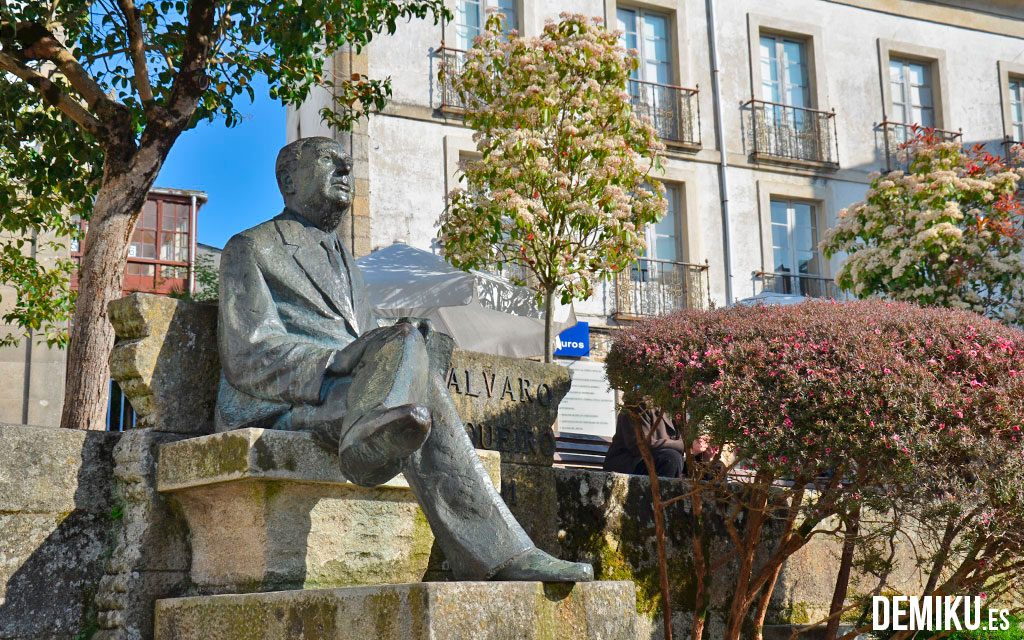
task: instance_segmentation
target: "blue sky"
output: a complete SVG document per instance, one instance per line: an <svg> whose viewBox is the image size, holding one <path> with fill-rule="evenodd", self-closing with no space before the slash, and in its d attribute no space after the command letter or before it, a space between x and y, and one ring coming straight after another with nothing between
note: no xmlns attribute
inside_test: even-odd
<svg viewBox="0 0 1024 640"><path fill-rule="evenodd" d="M280 103L269 99L265 82L255 83L256 99L253 104L240 104L239 109L246 117L242 123L229 130L221 120L210 123L205 122L182 135L173 147L155 184L159 187L202 190L208 193L209 201L199 210L198 241L221 248L232 235L279 213L283 205L274 176L274 164L277 152L285 142L285 109Z"/></svg>

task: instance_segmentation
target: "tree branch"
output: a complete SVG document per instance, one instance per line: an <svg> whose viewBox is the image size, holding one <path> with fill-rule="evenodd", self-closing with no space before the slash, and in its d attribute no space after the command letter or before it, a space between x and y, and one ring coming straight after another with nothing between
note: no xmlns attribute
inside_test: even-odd
<svg viewBox="0 0 1024 640"><path fill-rule="evenodd" d="M44 60L52 62L68 81L73 89L84 99L90 111L96 114L101 121L106 120L105 115L124 110L124 106L111 99L87 71L50 30L36 23L20 23L15 25L14 38L23 48L14 59L24 62L31 60Z"/></svg>
<svg viewBox="0 0 1024 640"><path fill-rule="evenodd" d="M129 44L129 51L135 74L135 84L144 107L149 111L154 99L145 53L146 49L143 34L143 26L133 0L118 0L118 4L125 17Z"/></svg>
<svg viewBox="0 0 1024 640"><path fill-rule="evenodd" d="M188 24L179 71L172 86L167 106L169 121L162 126L171 129L183 129L194 112L199 98L206 89L209 80L206 75L206 69L213 46L216 0L194 0L189 6L187 20Z"/></svg>
<svg viewBox="0 0 1024 640"><path fill-rule="evenodd" d="M95 136L100 135L102 128L102 123L90 112L77 101L68 96L60 87L44 76L24 64L5 51L0 51L0 68L14 75L36 89L47 103L58 109L87 132Z"/></svg>

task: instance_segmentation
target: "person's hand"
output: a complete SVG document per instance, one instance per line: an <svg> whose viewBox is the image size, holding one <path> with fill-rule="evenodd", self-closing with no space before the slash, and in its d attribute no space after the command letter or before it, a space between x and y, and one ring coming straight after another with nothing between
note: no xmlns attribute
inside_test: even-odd
<svg viewBox="0 0 1024 640"><path fill-rule="evenodd" d="M690 452L693 454L700 454L709 450L710 440L708 435L705 434L700 436L692 442Z"/></svg>
<svg viewBox="0 0 1024 640"><path fill-rule="evenodd" d="M327 372L332 375L339 376L349 375L353 372L356 366L362 358L367 346L367 341L363 340L356 340L347 345L344 349L335 352L327 367Z"/></svg>

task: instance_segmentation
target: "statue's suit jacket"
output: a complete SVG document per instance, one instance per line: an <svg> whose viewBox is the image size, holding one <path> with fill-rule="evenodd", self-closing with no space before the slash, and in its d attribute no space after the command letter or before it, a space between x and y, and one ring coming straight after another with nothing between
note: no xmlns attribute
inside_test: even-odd
<svg viewBox="0 0 1024 640"><path fill-rule="evenodd" d="M222 372L217 402L216 425L218 432L243 427L290 428L292 408L321 404L326 371L335 353L377 325L358 266L334 233L325 233L297 214L286 211L273 219L233 236L222 253L218 329ZM344 384L344 379L331 382Z"/></svg>

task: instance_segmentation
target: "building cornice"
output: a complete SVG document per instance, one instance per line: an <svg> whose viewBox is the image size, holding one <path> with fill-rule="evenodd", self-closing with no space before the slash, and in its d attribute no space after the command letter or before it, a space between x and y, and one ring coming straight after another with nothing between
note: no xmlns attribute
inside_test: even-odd
<svg viewBox="0 0 1024 640"><path fill-rule="evenodd" d="M898 16L1000 35L1024 39L1024 14L1019 17L995 12L956 6L930 0L825 0L825 1ZM1006 11L1013 10L1007 5Z"/></svg>

